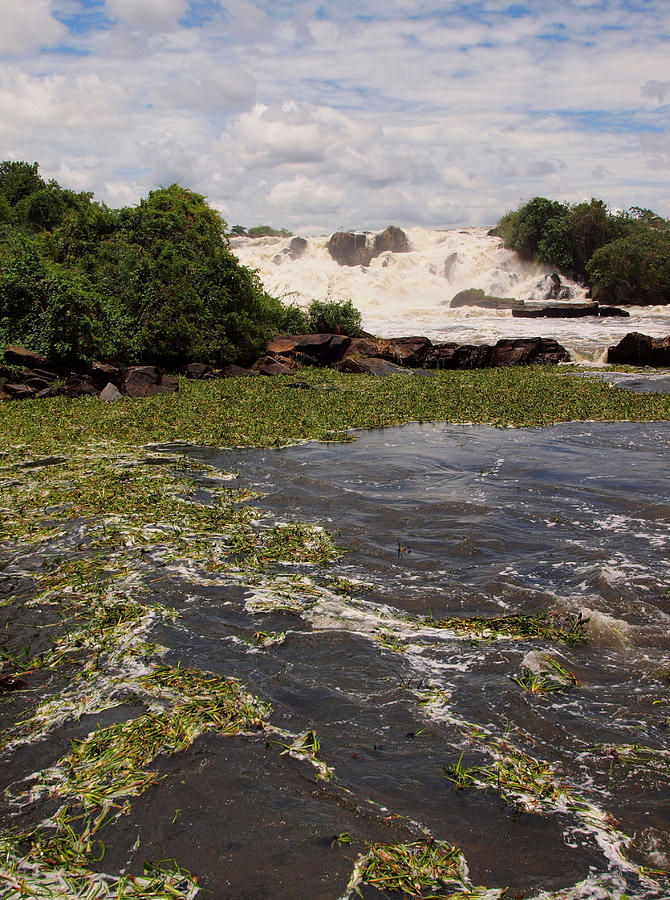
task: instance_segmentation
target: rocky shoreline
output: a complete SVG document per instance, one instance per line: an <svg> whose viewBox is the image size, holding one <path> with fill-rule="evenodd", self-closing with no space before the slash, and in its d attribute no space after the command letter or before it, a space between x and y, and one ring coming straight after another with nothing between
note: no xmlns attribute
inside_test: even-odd
<svg viewBox="0 0 670 900"><path fill-rule="evenodd" d="M381 376L396 374L424 373L439 370L463 370L536 364L554 365L571 360L568 351L554 339L541 337L501 339L494 345L473 345L450 342L435 343L422 336L383 339L368 335L353 338L342 334L279 335L266 345L266 352L248 368L232 364L219 371L201 363L190 363L176 373L167 373L156 365L123 366L93 361L84 371L66 373L53 370L47 359L25 348L14 345L7 346L4 351L5 364L0 364L0 399L40 399L62 395L70 397L95 396L105 402L122 397L141 398L179 391L178 374L191 378L292 375L303 365L335 368L343 372ZM632 331L608 351L607 363L664 367L670 366L670 337L654 338Z"/></svg>

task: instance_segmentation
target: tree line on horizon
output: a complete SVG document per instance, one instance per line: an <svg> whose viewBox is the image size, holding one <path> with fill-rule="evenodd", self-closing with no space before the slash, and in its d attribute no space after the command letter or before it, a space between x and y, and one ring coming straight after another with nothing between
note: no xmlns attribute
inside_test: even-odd
<svg viewBox="0 0 670 900"><path fill-rule="evenodd" d="M503 239L506 247L515 251L524 259L554 266L564 274L590 288L592 297L602 303L660 305L670 303L670 222L649 209L632 207L626 212L611 213L603 201L596 199L576 204L567 204L541 197L535 197L500 219L493 232Z"/></svg>

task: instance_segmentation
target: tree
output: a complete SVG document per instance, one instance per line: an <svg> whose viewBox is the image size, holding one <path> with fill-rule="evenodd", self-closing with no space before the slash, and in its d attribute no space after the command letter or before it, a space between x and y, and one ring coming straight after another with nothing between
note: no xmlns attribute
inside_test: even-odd
<svg viewBox="0 0 670 900"><path fill-rule="evenodd" d="M601 302L615 303L670 304L670 232L654 227L647 227L611 242L596 251L587 266L593 287L593 296Z"/></svg>

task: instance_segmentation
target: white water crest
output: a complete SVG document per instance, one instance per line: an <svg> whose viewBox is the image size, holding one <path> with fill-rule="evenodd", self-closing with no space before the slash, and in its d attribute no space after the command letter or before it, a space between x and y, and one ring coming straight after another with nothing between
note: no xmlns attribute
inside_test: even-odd
<svg viewBox="0 0 670 900"><path fill-rule="evenodd" d="M603 362L607 347L618 342L627 332L638 331L656 337L670 334L670 307L627 307L631 318L513 319L511 311L470 307L450 308L449 304L456 293L474 287L498 297L512 297L526 302L546 300L547 278L555 269L522 261L517 254L504 248L501 239L490 235L485 227L440 231L417 228L405 230L411 249L405 253L383 252L367 266L341 266L331 258L327 246L329 235L308 237L304 254L295 260L289 252L290 238L233 238L230 246L243 264L257 271L268 293L305 307L313 300L352 300L363 316L363 328L383 338L423 334L432 340L475 344L494 343L501 338L538 336L553 337L569 350L575 362ZM561 282L571 289L572 299L565 302L585 301L585 288L563 277Z"/></svg>

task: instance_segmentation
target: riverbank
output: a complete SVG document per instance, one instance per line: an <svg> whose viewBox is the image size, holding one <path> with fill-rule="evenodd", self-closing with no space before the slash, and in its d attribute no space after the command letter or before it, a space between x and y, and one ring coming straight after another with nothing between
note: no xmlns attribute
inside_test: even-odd
<svg viewBox="0 0 670 900"><path fill-rule="evenodd" d="M138 446L154 442L180 441L207 446L276 446L302 440L343 440L351 429L373 428L407 423L437 421L515 426L537 426L569 421L670 421L670 396L662 394L637 394L613 388L604 381L573 376L577 368L533 366L503 369L437 372L422 376L405 374L383 378L344 374L322 369L304 369L295 375L266 378L238 378L197 381L181 378L179 393L104 405L95 398L56 398L3 405L0 423L0 440L4 447L23 444L40 453L106 440Z"/></svg>

